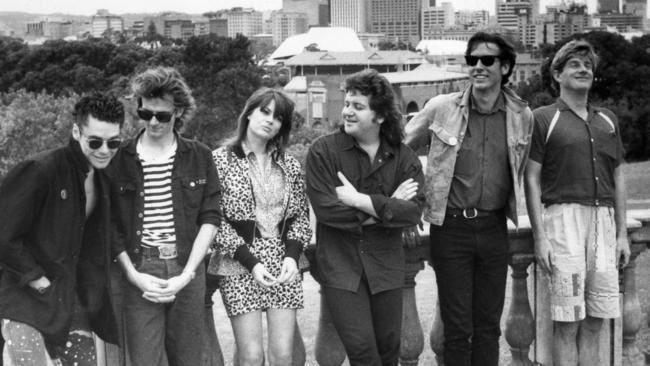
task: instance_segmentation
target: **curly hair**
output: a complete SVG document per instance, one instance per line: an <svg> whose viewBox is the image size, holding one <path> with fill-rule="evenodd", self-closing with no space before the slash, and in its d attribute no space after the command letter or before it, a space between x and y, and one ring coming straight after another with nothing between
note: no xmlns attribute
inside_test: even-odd
<svg viewBox="0 0 650 366"><path fill-rule="evenodd" d="M78 102L74 105L73 116L74 123L80 126L87 126L88 120L88 116L92 116L98 120L105 122L116 124L122 127L125 116L124 107L117 97L112 94L99 92L94 92L90 94L82 96Z"/></svg>
<svg viewBox="0 0 650 366"><path fill-rule="evenodd" d="M592 45L587 41L583 39L574 39L564 45L557 51L550 64L551 78L551 87L555 92L559 92L559 84L552 75L555 72L561 73L568 61L573 57L579 56L587 58L591 62L593 71L595 71L599 63L599 59Z"/></svg>
<svg viewBox="0 0 650 366"><path fill-rule="evenodd" d="M277 155L276 157L283 153L288 143L292 124L294 109L294 103L285 93L280 90L267 88L260 88L253 93L247 100L243 110L238 119L238 125L236 135L229 143L230 146L239 146L245 140L249 124L249 117L256 108L263 108L269 105L273 101L275 102L274 113L273 117L277 119L282 123L279 132L267 143L271 146L275 146Z"/></svg>
<svg viewBox="0 0 650 366"><path fill-rule="evenodd" d="M500 53L498 57L501 62L505 61L509 66L508 72L502 76L501 85L507 85L510 76L513 72L516 60L516 53L512 44L502 35L498 33L476 32L468 41L465 56L470 56L472 51L481 43L494 43L499 47Z"/></svg>
<svg viewBox="0 0 650 366"><path fill-rule="evenodd" d="M384 118L384 122L380 125L380 135L384 137L391 145L396 146L400 144L403 136L402 123L402 115L399 110L395 100L394 92L390 83L386 78L373 69L366 69L351 75L345 80L345 92L354 90L369 98L369 108L379 116Z"/></svg>
<svg viewBox="0 0 650 366"><path fill-rule="evenodd" d="M135 76L131 83L131 88L138 101L138 107L142 106L142 98L157 98L170 100L178 112L182 110L182 114L175 120L174 128L178 130L182 127L183 123L190 120L196 109L196 105L190 89L185 80L182 76L174 67L160 67L151 68Z"/></svg>

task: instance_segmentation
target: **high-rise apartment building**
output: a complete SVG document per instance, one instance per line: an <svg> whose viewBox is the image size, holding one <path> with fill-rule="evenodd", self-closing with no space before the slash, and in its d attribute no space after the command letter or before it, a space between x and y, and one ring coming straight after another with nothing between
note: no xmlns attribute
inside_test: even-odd
<svg viewBox="0 0 650 366"><path fill-rule="evenodd" d="M455 16L453 7L450 2L444 2L440 3L440 6L436 6L435 0L428 0L423 3L422 8L421 26L422 28L421 34L423 39L429 39L428 35L430 35L438 30L448 28L453 26L455 22Z"/></svg>
<svg viewBox="0 0 650 366"><path fill-rule="evenodd" d="M455 18L454 24L460 26L468 27L477 26L484 26L488 25L489 21L489 12L486 10L460 10L455 12L454 16Z"/></svg>
<svg viewBox="0 0 650 366"><path fill-rule="evenodd" d="M532 12L532 7L530 1L514 1L506 0L506 1L497 1L497 24L502 27L509 29L516 32L520 30L524 26L531 23L533 21Z"/></svg>
<svg viewBox="0 0 650 366"><path fill-rule="evenodd" d="M368 1L364 0L330 0L331 24L334 27L344 27L353 29L356 33L364 33L368 31Z"/></svg>
<svg viewBox="0 0 650 366"><path fill-rule="evenodd" d="M222 17L227 18L228 36L234 38L238 34L246 36L251 36L257 34L262 33L263 27L262 13L251 8L236 7L222 13Z"/></svg>
<svg viewBox="0 0 650 366"><path fill-rule="evenodd" d="M273 44L278 47L283 41L292 36L298 34L306 33L308 29L308 16L304 13L297 13L281 11L274 11L271 16L272 26Z"/></svg>
<svg viewBox="0 0 650 366"><path fill-rule="evenodd" d="M623 6L622 4L623 10L622 8L623 13L628 14L639 16L646 17L647 0L623 0Z"/></svg>
<svg viewBox="0 0 650 366"><path fill-rule="evenodd" d="M597 12L601 14L604 13L619 13L619 0L598 0L597 11Z"/></svg>
<svg viewBox="0 0 650 366"><path fill-rule="evenodd" d="M389 38L394 38L404 42L410 42L414 45L418 43L421 38L420 17L422 6L422 0L370 0L370 16L371 32L378 33L383 33Z"/></svg>
<svg viewBox="0 0 650 366"><path fill-rule="evenodd" d="M329 22L329 0L282 0L282 11L286 13L305 13L308 19L307 22L307 26L328 26Z"/></svg>
<svg viewBox="0 0 650 366"><path fill-rule="evenodd" d="M123 18L118 16L109 14L107 10L103 9L97 10L97 14L93 15L91 19L91 35L97 38L102 37L102 34L108 29L121 32L124 30L124 23Z"/></svg>

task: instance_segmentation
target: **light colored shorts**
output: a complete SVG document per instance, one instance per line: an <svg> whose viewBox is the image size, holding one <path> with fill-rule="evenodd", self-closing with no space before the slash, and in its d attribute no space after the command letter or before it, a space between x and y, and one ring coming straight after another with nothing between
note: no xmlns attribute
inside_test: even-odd
<svg viewBox="0 0 650 366"><path fill-rule="evenodd" d="M616 228L613 208L601 206L588 206L572 203L551 205L545 209L543 218L546 234L553 248L551 284L551 317L553 321L572 322L583 320L586 315L597 318L615 318L620 316L618 273L616 255Z"/></svg>

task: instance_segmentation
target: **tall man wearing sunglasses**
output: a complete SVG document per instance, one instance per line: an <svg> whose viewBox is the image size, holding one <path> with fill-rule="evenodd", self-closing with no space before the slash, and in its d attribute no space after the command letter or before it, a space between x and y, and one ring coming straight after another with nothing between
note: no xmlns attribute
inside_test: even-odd
<svg viewBox="0 0 650 366"><path fill-rule="evenodd" d="M217 176L210 149L201 143L183 138L176 132L192 115L196 107L189 88L176 69L159 67L147 70L134 77L131 86L138 105L137 114L146 127L134 138L126 142L107 171L111 180L111 198L113 206L115 236L112 247L127 278L124 300L124 320L127 353L133 366L150 365L196 366L201 364L202 342L196 338L204 333L204 319L205 273L203 261L220 219L219 203L220 191Z"/></svg>
<svg viewBox="0 0 650 366"><path fill-rule="evenodd" d="M468 68L470 85L461 92L436 96L429 101L424 109L406 125L406 143L417 149L419 144L429 144L429 150L424 189L427 202L423 218L430 223L431 256L437 280L441 315L444 325L444 361L446 365L463 366L497 366L499 357L500 320L504 303L507 268L507 253L508 249L506 217L517 223L517 204L522 200L520 188L533 125L532 113L527 104L505 86L513 70L516 56L512 45L500 35L478 32L469 39L465 56Z"/></svg>
<svg viewBox="0 0 650 366"><path fill-rule="evenodd" d="M107 341L115 342L115 323L107 296L107 270L110 257L108 230L109 213L108 186L102 170L109 164L121 142L120 129L124 119L123 103L108 94L95 93L81 98L74 107L73 115L72 138L67 146L39 153L21 162L8 173L0 188L0 263L4 269L0 277L0 317L2 335L6 342L3 351L5 365L37 365L50 366L57 362L67 365L96 365L94 345L90 328Z"/></svg>

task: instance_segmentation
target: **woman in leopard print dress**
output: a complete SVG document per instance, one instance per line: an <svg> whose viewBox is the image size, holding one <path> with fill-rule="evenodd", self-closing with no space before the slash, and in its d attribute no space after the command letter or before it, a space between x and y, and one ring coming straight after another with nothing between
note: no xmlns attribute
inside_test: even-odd
<svg viewBox="0 0 650 366"><path fill-rule="evenodd" d="M238 133L231 143L213 152L222 189L221 207L224 217L215 240L216 248L210 261L209 272L222 276L220 282L221 295L233 328L240 365L262 365L264 360L262 341L262 312L267 314L270 365L290 365L297 309L303 306L302 280L298 263L303 248L311 236L303 178L298 160L284 153L292 122L293 103L283 92L270 89L260 89L249 98L238 122Z"/></svg>

